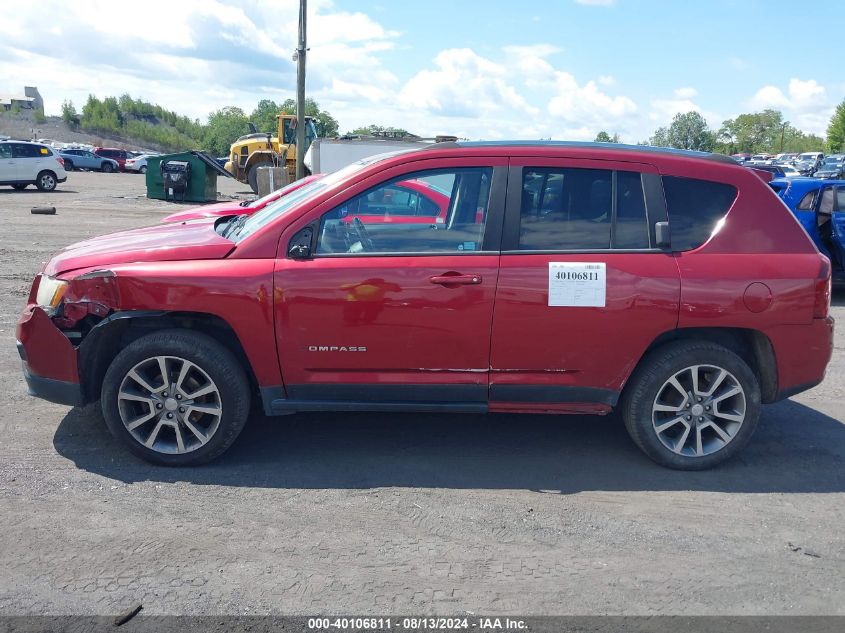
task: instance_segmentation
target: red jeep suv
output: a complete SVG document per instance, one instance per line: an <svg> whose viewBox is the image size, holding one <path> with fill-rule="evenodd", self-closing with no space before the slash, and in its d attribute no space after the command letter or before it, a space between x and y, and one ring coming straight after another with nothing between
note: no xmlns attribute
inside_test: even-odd
<svg viewBox="0 0 845 633"><path fill-rule="evenodd" d="M16 333L30 393L69 406L100 400L108 428L139 456L164 465L198 464L219 456L235 441L256 398L269 416L311 411L606 413L618 408L634 442L655 462L678 469L705 469L737 453L753 434L763 405L818 385L832 354L833 320L829 315L831 267L780 200L757 175L725 156L653 148L553 143L450 143L366 159L306 185L253 214L206 218L126 231L75 244L58 253L36 277ZM433 217L416 190L396 186L411 180L443 194L447 213ZM415 214L431 217L427 223L406 221Z"/></svg>

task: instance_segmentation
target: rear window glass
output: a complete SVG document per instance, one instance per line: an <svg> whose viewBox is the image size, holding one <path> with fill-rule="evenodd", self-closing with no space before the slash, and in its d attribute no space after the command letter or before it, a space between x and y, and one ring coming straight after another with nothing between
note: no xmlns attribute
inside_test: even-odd
<svg viewBox="0 0 845 633"><path fill-rule="evenodd" d="M736 197L738 191L732 185L696 179L664 176L663 184L670 226L672 247L673 251L684 251L697 248L707 241L727 213Z"/></svg>

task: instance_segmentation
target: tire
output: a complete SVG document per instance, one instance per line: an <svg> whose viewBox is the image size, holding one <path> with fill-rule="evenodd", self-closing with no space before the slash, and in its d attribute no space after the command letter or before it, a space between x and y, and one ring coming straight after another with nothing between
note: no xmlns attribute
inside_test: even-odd
<svg viewBox="0 0 845 633"><path fill-rule="evenodd" d="M147 167L148 166L144 165L139 168L139 173L143 175L147 172Z"/></svg>
<svg viewBox="0 0 845 633"><path fill-rule="evenodd" d="M26 189L28 186L28 184L20 183L22 184L16 184L12 185L13 189L17 191L21 191Z"/></svg>
<svg viewBox="0 0 845 633"><path fill-rule="evenodd" d="M101 165L100 171L104 173L111 173L115 171L113 166L112 163L108 162L103 162Z"/></svg>
<svg viewBox="0 0 845 633"><path fill-rule="evenodd" d="M43 192L50 192L54 191L58 183L56 173L46 170L38 174L35 184L38 189Z"/></svg>
<svg viewBox="0 0 845 633"><path fill-rule="evenodd" d="M246 424L250 407L250 388L243 367L230 351L207 335L185 330L172 329L159 331L135 340L118 354L106 372L101 391L101 406L108 429L136 455L149 462L169 466L192 466L208 462L218 457L232 445ZM162 380L160 357L166 357L164 362L169 384ZM186 363L192 367L182 374ZM146 386L131 376L139 376Z"/></svg>
<svg viewBox="0 0 845 633"><path fill-rule="evenodd" d="M704 470L726 461L743 449L750 439L759 421L761 406L760 386L754 372L738 355L720 345L705 341L680 341L665 345L646 355L640 362L625 388L621 409L626 428L635 444L652 460L663 466L680 470ZM673 378L681 390L671 382ZM738 388L739 392L729 395Z"/></svg>
<svg viewBox="0 0 845 633"><path fill-rule="evenodd" d="M67 172L73 172L74 170L74 165L72 161L65 159L64 163L64 167Z"/></svg>
<svg viewBox="0 0 845 633"><path fill-rule="evenodd" d="M247 179L250 186L253 192L257 194L258 193L257 180L257 170L259 167L272 166L272 163L269 161L261 161L256 163L249 169Z"/></svg>

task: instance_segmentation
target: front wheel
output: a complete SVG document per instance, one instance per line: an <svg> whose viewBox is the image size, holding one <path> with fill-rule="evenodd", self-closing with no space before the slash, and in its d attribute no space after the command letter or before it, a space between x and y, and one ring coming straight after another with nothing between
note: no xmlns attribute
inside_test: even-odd
<svg viewBox="0 0 845 633"><path fill-rule="evenodd" d="M132 452L150 462L171 466L189 466L211 461L227 450L239 435L247 420L250 404L249 384L242 367L230 351L209 336L189 331L177 330L165 330L142 337L130 344L117 355L105 375L101 393L101 404L107 425L113 435L123 441Z"/></svg>
<svg viewBox="0 0 845 633"><path fill-rule="evenodd" d="M141 166L139 170L139 173L143 175L144 174L147 172L147 166L145 165L143 166Z"/></svg>
<svg viewBox="0 0 845 633"><path fill-rule="evenodd" d="M622 413L626 427L635 444L653 460L663 466L683 470L703 470L714 466L732 457L747 444L759 421L761 402L759 383L752 370L739 356L722 346L704 341L679 341L656 349L643 359L626 387L622 402Z"/></svg>
<svg viewBox="0 0 845 633"><path fill-rule="evenodd" d="M71 172L74 171L74 166L73 162L66 159L65 159L64 163L64 167L67 172Z"/></svg>
<svg viewBox="0 0 845 633"><path fill-rule="evenodd" d="M109 162L104 162L101 166L101 171L104 173L110 173L114 172L114 166Z"/></svg>

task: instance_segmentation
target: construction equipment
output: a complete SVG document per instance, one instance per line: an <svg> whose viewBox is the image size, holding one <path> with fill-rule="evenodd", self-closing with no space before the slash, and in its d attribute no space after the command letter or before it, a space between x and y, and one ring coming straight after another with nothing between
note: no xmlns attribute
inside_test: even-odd
<svg viewBox="0 0 845 633"><path fill-rule="evenodd" d="M239 181L249 184L252 190L257 193L257 180L258 168L263 166L284 167L288 173L288 181L292 182L295 178L297 149L296 142L296 115L283 113L277 116L277 136L266 133L257 133L252 125L253 133L238 138L230 147L229 158L225 164L225 170ZM301 151L306 152L317 135L315 123L311 117L305 117L305 144Z"/></svg>

